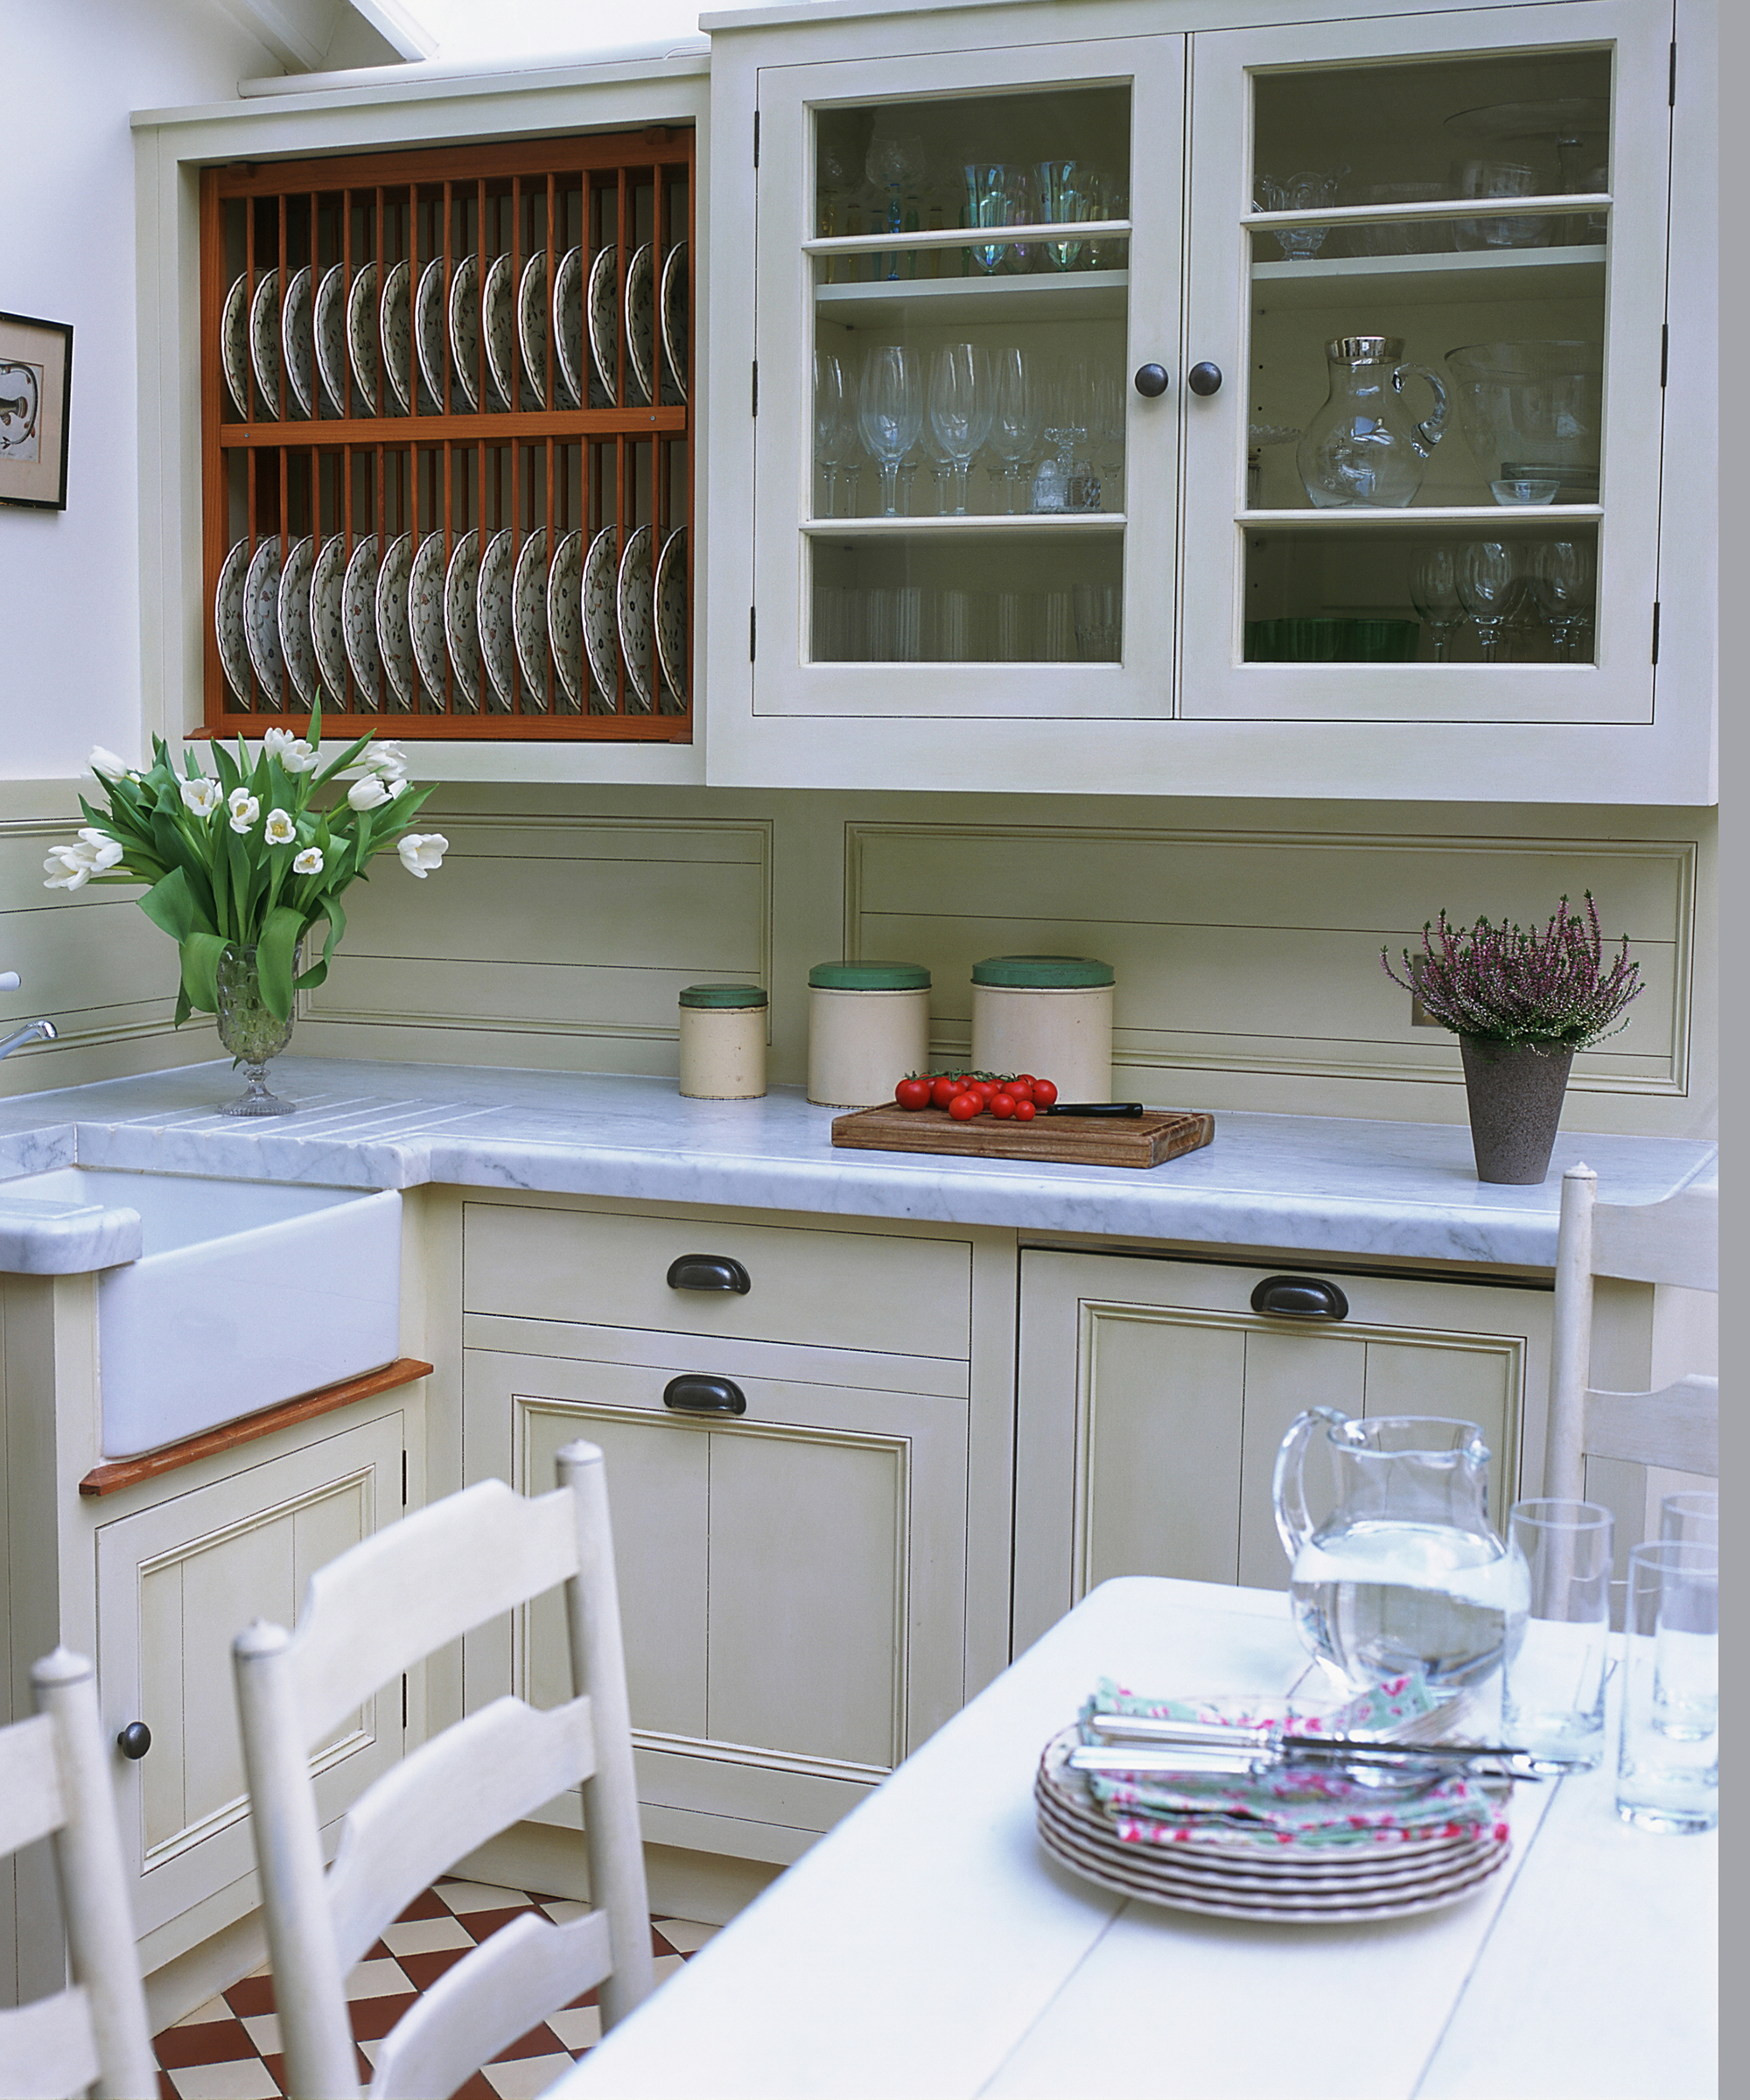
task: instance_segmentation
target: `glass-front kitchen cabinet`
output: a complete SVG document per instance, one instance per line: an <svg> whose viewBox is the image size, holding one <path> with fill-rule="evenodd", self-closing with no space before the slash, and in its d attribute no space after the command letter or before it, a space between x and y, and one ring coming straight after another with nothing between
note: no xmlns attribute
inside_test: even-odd
<svg viewBox="0 0 1750 2100"><path fill-rule="evenodd" d="M1661 570L1705 519L1701 493L1664 483L1674 18L1657 0L1563 0L1544 6L1430 8L1248 27L1244 5L1023 4L713 23L714 215L709 775L724 782L1534 799L1705 799L1708 694L1660 675Z"/></svg>

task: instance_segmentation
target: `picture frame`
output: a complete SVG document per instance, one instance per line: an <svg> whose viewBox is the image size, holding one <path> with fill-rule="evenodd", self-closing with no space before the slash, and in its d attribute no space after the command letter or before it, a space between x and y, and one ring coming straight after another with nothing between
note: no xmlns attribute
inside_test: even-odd
<svg viewBox="0 0 1750 2100"><path fill-rule="evenodd" d="M73 340L72 325L0 311L0 504L64 511L66 506L70 390Z"/></svg>

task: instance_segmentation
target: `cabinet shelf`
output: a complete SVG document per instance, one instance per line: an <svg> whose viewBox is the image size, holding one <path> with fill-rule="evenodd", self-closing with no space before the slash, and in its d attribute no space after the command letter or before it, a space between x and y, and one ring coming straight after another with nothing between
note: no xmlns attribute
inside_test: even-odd
<svg viewBox="0 0 1750 2100"><path fill-rule="evenodd" d="M1053 532L1121 532L1128 522L1125 514L1118 512L1005 513L806 520L800 528L805 535L825 537L879 536L900 534Z"/></svg>
<svg viewBox="0 0 1750 2100"><path fill-rule="evenodd" d="M990 323L1001 318L1029 321L1124 318L1130 274L1125 270L975 278L960 277L821 284L816 288L816 306L822 316L850 326L881 323L891 319L895 307L914 304L927 310L920 317L933 323Z"/></svg>
<svg viewBox="0 0 1750 2100"><path fill-rule="evenodd" d="M1393 305L1445 304L1488 300L1566 298L1601 293L1606 253L1601 244L1583 244L1559 248L1533 248L1354 257L1324 257L1254 262L1250 271L1256 296L1264 305L1278 310L1325 306L1354 287L1365 286L1390 298Z"/></svg>
<svg viewBox="0 0 1750 2100"><path fill-rule="evenodd" d="M1436 529L1457 524L1483 523L1500 527L1504 531L1535 531L1540 524L1594 522L1604 517L1601 505L1549 505L1507 507L1492 504L1465 506L1436 506L1396 509L1368 507L1245 510L1235 513L1235 522L1245 528L1268 527L1348 530L1382 526Z"/></svg>

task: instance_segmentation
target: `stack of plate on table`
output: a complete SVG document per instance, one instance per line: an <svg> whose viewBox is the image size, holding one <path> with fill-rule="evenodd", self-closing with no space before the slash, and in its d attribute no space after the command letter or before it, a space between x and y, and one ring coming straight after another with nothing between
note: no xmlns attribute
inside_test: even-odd
<svg viewBox="0 0 1750 2100"><path fill-rule="evenodd" d="M1412 1794L1382 1793L1331 1770L1278 1762L1248 1777L1179 1772L1084 1773L1070 1768L1070 1754L1084 1742L1100 1741L1103 1759L1124 1754L1088 1725L1094 1706L1172 1721L1212 1717L1248 1726L1284 1718L1239 1713L1230 1702L1142 1701L1103 1686L1079 1723L1051 1739L1041 1757L1034 1788L1039 1838L1046 1852L1076 1874L1108 1890L1178 1909L1272 1923L1362 1923L1437 1909L1469 1897L1502 1868L1511 1846L1503 1808L1508 1782L1451 1774ZM1327 1733L1368 1733L1347 1710L1325 1720Z"/></svg>
<svg viewBox="0 0 1750 2100"><path fill-rule="evenodd" d="M269 419L346 416L349 374L364 415L434 414L447 406L451 411L542 407L547 398L548 328L556 354L554 405L567 409L612 405L620 399L623 340L634 405L685 404L689 341L689 243L681 240L666 249L659 269L652 242L634 248L620 285L618 245L609 242L587 261L578 247L564 251L550 276L548 251L538 248L517 267L509 254L457 256L424 262L360 263L348 283L343 263L289 271L283 297L278 268L239 275L228 289L220 322L220 360L237 416L251 420L251 374ZM513 344L520 350L523 380L519 401Z"/></svg>
<svg viewBox="0 0 1750 2100"><path fill-rule="evenodd" d="M375 709L381 677L392 709L513 712L521 672L522 710L613 713L623 668L625 712L682 714L687 710L689 583L686 526L668 532L653 562L654 528L644 524L621 536L618 528L559 533L550 562L546 529L457 532L446 553L444 534L361 536L348 555L344 538L295 538L282 561L280 540L238 541L228 550L215 591L214 621L223 675L240 702L251 704L251 676L275 704L286 681L294 704L312 706L319 690L332 705L344 695L350 668L356 706Z"/></svg>

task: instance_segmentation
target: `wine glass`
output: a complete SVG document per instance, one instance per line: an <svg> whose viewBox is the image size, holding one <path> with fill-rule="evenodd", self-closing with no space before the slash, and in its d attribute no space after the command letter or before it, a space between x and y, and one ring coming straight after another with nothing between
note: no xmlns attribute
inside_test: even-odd
<svg viewBox="0 0 1750 2100"><path fill-rule="evenodd" d="M1413 607L1430 629L1435 663L1449 661L1451 633L1465 620L1466 612L1460 596L1457 579L1457 551L1450 545L1432 547L1411 570L1410 594Z"/></svg>
<svg viewBox="0 0 1750 2100"><path fill-rule="evenodd" d="M920 225L917 190L926 173L927 159L922 142L917 135L908 134L895 137L876 137L872 141L865 159L865 174L878 196L878 211L886 229L895 234L917 230ZM891 281L915 275L915 251L895 251L879 256L877 275Z"/></svg>
<svg viewBox="0 0 1750 2100"><path fill-rule="evenodd" d="M1102 366L1092 374L1089 419L1092 460L1099 476L1098 507L1108 510L1122 510L1119 488L1124 464L1126 390L1117 372Z"/></svg>
<svg viewBox="0 0 1750 2100"><path fill-rule="evenodd" d="M937 350L929 382L929 419L935 436L954 465L955 515L966 514L969 467L972 458L984 444L991 428L992 402L989 355L981 346L952 343Z"/></svg>
<svg viewBox="0 0 1750 2100"><path fill-rule="evenodd" d="M883 516L898 515L898 478L900 464L920 438L922 418L922 393L917 350L908 346L886 345L872 348L866 356L858 391L858 428L863 445L880 467Z"/></svg>
<svg viewBox="0 0 1750 2100"><path fill-rule="evenodd" d="M1527 581L1529 592L1550 624L1559 661L1575 662L1574 633L1589 622L1595 603L1595 550L1587 543L1559 541L1539 543L1533 550Z"/></svg>
<svg viewBox="0 0 1750 2100"><path fill-rule="evenodd" d="M1456 570L1456 586L1462 606L1478 629L1483 662L1492 664L1497 662L1502 628L1517 607L1525 584L1519 549L1504 542L1478 542L1466 547Z"/></svg>
<svg viewBox="0 0 1750 2100"><path fill-rule="evenodd" d="M989 449L1001 465L1006 511L1016 513L1018 487L1026 467L1034 458L1040 437L1043 407L1040 385L1034 360L1019 347L1011 346L997 350L992 360L990 390L991 410Z"/></svg>
<svg viewBox="0 0 1750 2100"><path fill-rule="evenodd" d="M858 448L854 386L844 361L831 354L817 353L815 362L815 452L824 481L824 516L837 516L836 487L839 472L852 462Z"/></svg>

